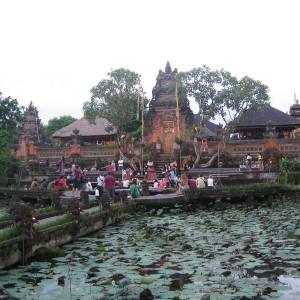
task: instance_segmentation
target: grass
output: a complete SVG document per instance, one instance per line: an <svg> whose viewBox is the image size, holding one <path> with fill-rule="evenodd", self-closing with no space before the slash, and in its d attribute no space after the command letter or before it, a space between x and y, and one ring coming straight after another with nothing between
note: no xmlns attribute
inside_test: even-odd
<svg viewBox="0 0 300 300"><path fill-rule="evenodd" d="M15 237L19 235L20 234L19 230L15 227L10 227L6 228L1 231L0 232L0 241L2 241L10 239Z"/></svg>
<svg viewBox="0 0 300 300"><path fill-rule="evenodd" d="M70 222L74 220L74 216L70 214L67 214L62 217L55 220L54 221L42 224L38 224L34 226L34 230L40 231L38 230L43 230L56 226L64 224Z"/></svg>
<svg viewBox="0 0 300 300"><path fill-rule="evenodd" d="M48 206L49 207L44 207L36 209L37 212L42 213L46 213L55 211L54 207Z"/></svg>
<svg viewBox="0 0 300 300"><path fill-rule="evenodd" d="M93 215L101 212L102 211L100 207L96 209L91 212L91 215Z"/></svg>
<svg viewBox="0 0 300 300"><path fill-rule="evenodd" d="M124 204L120 202L114 202L116 203L112 203L111 206L112 208L116 208L124 206Z"/></svg>
<svg viewBox="0 0 300 300"><path fill-rule="evenodd" d="M2 222L6 221L11 220L12 217L11 214L7 213L1 216L0 217L0 222Z"/></svg>

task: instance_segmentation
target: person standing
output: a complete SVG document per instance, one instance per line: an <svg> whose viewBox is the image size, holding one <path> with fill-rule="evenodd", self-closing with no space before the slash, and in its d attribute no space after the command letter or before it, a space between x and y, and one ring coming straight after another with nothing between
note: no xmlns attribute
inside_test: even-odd
<svg viewBox="0 0 300 300"><path fill-rule="evenodd" d="M103 175L103 173L100 173L98 177L97 178L97 187L96 187L98 191L98 200L100 200L103 193L104 179L105 179Z"/></svg>
<svg viewBox="0 0 300 300"><path fill-rule="evenodd" d="M105 189L106 193L109 195L111 200L114 201L115 197L115 179L113 175L113 172L108 172L107 177L106 175L104 179Z"/></svg>
<svg viewBox="0 0 300 300"><path fill-rule="evenodd" d="M169 173L170 183L171 187L174 187L175 183L175 178L176 174L175 167L172 167Z"/></svg>
<svg viewBox="0 0 300 300"><path fill-rule="evenodd" d="M252 156L250 154L249 152L246 158L247 160L247 167L250 172L252 169Z"/></svg>
<svg viewBox="0 0 300 300"><path fill-rule="evenodd" d="M258 156L258 167L259 171L263 171L263 157L261 151Z"/></svg>
<svg viewBox="0 0 300 300"><path fill-rule="evenodd" d="M162 169L162 177L165 178L166 176L166 174L168 170L168 165L166 164L165 163Z"/></svg>
<svg viewBox="0 0 300 300"><path fill-rule="evenodd" d="M73 181L73 185L72 194L73 197L79 197L80 192L82 183L81 182L81 177L83 173L83 172L79 166L80 165L76 165L75 168L74 173L75 177Z"/></svg>
<svg viewBox="0 0 300 300"><path fill-rule="evenodd" d="M112 171L115 172L116 170L116 165L114 160L112 160L111 163L112 167Z"/></svg>
<svg viewBox="0 0 300 300"><path fill-rule="evenodd" d="M118 161L118 169L119 171L123 171L124 163L123 159L120 157L120 159Z"/></svg>

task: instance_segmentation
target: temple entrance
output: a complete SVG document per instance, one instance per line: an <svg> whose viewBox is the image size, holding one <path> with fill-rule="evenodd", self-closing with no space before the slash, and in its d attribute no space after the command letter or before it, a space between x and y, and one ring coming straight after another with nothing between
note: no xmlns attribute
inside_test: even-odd
<svg viewBox="0 0 300 300"><path fill-rule="evenodd" d="M164 129L163 149L164 153L170 153L173 151L174 137L175 130L174 127L174 121L166 121L163 123Z"/></svg>

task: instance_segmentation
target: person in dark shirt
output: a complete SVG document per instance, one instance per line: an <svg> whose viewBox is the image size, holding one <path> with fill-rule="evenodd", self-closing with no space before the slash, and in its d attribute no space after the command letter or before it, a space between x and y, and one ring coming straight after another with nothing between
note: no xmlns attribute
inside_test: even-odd
<svg viewBox="0 0 300 300"><path fill-rule="evenodd" d="M110 197L113 202L115 198L115 179L113 175L113 171L109 171L107 175L104 180L106 194L107 193Z"/></svg>

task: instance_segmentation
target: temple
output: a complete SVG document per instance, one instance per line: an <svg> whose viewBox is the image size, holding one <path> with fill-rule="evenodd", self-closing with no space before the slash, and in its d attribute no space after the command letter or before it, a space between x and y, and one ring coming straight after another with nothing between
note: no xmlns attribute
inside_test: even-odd
<svg viewBox="0 0 300 300"><path fill-rule="evenodd" d="M178 93L176 89L175 77L177 73L177 69L172 70L169 62L168 61L164 72L160 70L156 79L156 84L152 91L152 99L149 105L149 110L146 117L145 124L145 135L149 143L162 143L162 153L172 153L175 138L181 138L187 141L190 141L190 137L186 135L186 130L194 123L193 113L190 108L188 99L178 99Z"/></svg>
<svg viewBox="0 0 300 300"><path fill-rule="evenodd" d="M80 161L93 162L98 158L109 161L122 153L128 153L135 154L138 158L141 154L141 143L131 140L120 148L115 142L116 138L116 131L106 132L107 120L98 118L94 124L90 124L84 117L54 133L53 136L61 142L59 146L48 145L43 134L43 127L36 108L31 102L26 112L26 119L19 134L19 142L14 154L28 162L32 161L39 162L47 160L57 161L63 156L70 161L77 157ZM220 126L208 121L202 133L198 146L203 158L211 158L221 146L233 158L241 159L249 152L256 157L260 152L287 156L299 159L300 147L300 106L295 96L294 103L290 108L290 114L282 112L268 104L255 111L249 111L248 116L236 125L236 129L226 146L220 139ZM174 157L174 153L180 149L180 142L193 143L195 138L191 134L191 129L200 124L200 116L191 110L189 100L183 97L179 91L175 80L177 69L172 70L171 66L168 61L164 71L159 70L152 93L152 98L149 104L149 108L145 113L141 141L143 145L154 145L153 149L168 161Z"/></svg>

